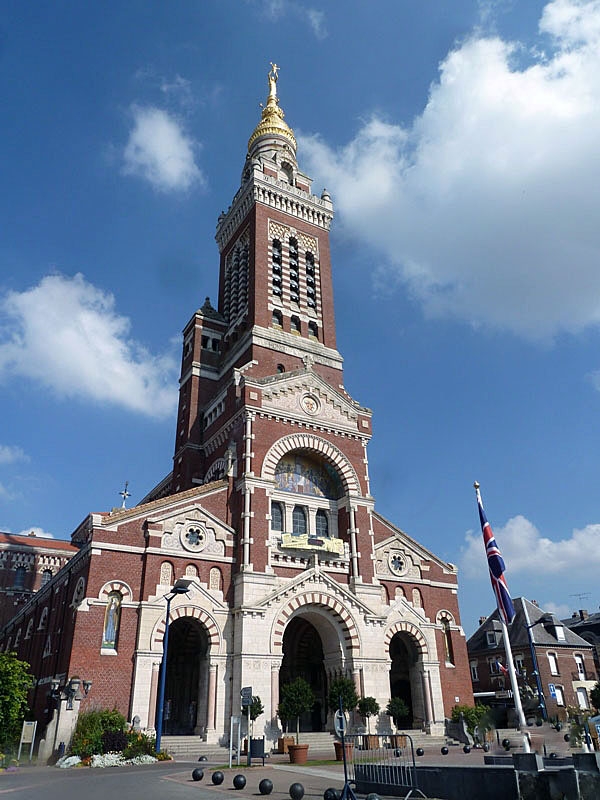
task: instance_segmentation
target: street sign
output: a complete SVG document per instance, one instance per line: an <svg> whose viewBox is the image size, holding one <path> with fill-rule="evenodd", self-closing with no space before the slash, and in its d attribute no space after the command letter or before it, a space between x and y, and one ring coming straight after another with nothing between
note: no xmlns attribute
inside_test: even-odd
<svg viewBox="0 0 600 800"><path fill-rule="evenodd" d="M347 726L346 719L343 713L339 709L335 712L334 721L334 727L336 734L340 737L344 734L345 736Z"/></svg>
<svg viewBox="0 0 600 800"><path fill-rule="evenodd" d="M549 682L548 686L549 692L552 698L556 699L557 695L556 696L556 691L555 684Z"/></svg>
<svg viewBox="0 0 600 800"><path fill-rule="evenodd" d="M241 698L241 703L242 707L247 707L251 706L252 702L252 687L251 686L247 687L243 687L240 692Z"/></svg>

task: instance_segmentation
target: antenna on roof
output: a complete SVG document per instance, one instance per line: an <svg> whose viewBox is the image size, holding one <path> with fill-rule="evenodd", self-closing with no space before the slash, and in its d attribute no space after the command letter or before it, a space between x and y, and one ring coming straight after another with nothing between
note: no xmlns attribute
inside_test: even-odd
<svg viewBox="0 0 600 800"><path fill-rule="evenodd" d="M127 498L131 496L129 492L128 493L128 488L129 482L125 481L124 491L123 489L119 494L123 499L121 508L124 509L126 508L126 502Z"/></svg>
<svg viewBox="0 0 600 800"><path fill-rule="evenodd" d="M585 599L587 599L591 597L591 592L588 592L584 593L573 593L568 596L572 596L577 597L580 602Z"/></svg>

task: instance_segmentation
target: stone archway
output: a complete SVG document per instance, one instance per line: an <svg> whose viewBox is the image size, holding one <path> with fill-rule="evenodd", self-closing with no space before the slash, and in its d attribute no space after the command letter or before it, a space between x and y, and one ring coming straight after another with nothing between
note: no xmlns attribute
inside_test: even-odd
<svg viewBox="0 0 600 800"><path fill-rule="evenodd" d="M275 691L278 697L282 686L298 677L304 678L312 688L315 696L315 706L300 718L300 730L316 732L326 730L332 725L327 703L328 688L332 679L347 673L352 666L352 656L357 654L360 646L356 627L352 618L345 607L335 598L320 592L310 592L295 598L281 610L274 625L273 651L281 653L282 659L280 670L276 677L278 684Z"/></svg>
<svg viewBox="0 0 600 800"><path fill-rule="evenodd" d="M169 643L166 674L163 728L165 735L190 735L195 732L199 720L206 716L206 702L208 682L208 664L209 642L206 630L198 621L189 617L182 617L171 623L169 629Z"/></svg>
<svg viewBox="0 0 600 800"><path fill-rule="evenodd" d="M423 660L427 652L426 641L421 631L414 626L407 623L399 623L388 630L385 637L385 643L390 661L389 681L390 691L390 697L400 697L406 704L409 710L406 727L415 727L420 728L429 721L430 714L428 710L426 694L428 690L424 679Z"/></svg>

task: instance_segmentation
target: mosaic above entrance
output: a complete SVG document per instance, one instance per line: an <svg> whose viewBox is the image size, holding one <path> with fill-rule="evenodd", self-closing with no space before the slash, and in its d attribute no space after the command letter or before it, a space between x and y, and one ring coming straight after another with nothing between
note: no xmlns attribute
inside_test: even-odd
<svg viewBox="0 0 600 800"><path fill-rule="evenodd" d="M290 454L280 460L275 470L275 480L277 487L281 490L300 494L309 495L331 499L337 499L342 496L342 485L335 469L325 462L316 459L312 459L306 455Z"/></svg>

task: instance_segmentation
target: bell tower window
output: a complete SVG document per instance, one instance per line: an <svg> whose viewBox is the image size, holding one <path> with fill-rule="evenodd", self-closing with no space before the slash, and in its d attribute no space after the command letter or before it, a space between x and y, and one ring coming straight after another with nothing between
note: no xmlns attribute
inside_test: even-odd
<svg viewBox="0 0 600 800"><path fill-rule="evenodd" d="M280 328L280 330L283 326L283 317L282 312L278 309L274 309L272 313L272 323L273 327Z"/></svg>
<svg viewBox="0 0 600 800"><path fill-rule="evenodd" d="M272 239L272 292L274 296L281 297L282 293L282 247L280 239Z"/></svg>
<svg viewBox="0 0 600 800"><path fill-rule="evenodd" d="M308 324L308 330L309 338L318 341L319 337L318 332L318 324L311 320Z"/></svg>
<svg viewBox="0 0 600 800"><path fill-rule="evenodd" d="M294 238L289 238L289 269L290 291L290 297L291 301L299 304L299 264L298 241Z"/></svg>
<svg viewBox="0 0 600 800"><path fill-rule="evenodd" d="M307 305L311 308L316 308L315 270L314 254L310 252L306 252L305 256L306 278Z"/></svg>
<svg viewBox="0 0 600 800"><path fill-rule="evenodd" d="M301 333L301 326L300 319L296 316L292 316L290 320L290 329L292 333L299 334Z"/></svg>

